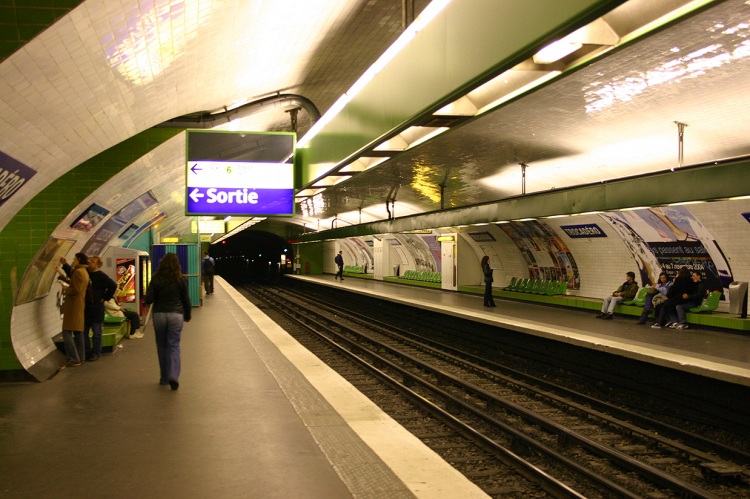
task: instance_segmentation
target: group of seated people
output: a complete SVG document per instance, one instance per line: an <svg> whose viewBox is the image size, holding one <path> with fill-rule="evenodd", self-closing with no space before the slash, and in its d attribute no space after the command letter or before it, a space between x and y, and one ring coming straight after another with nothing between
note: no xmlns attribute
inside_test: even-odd
<svg viewBox="0 0 750 499"><path fill-rule="evenodd" d="M656 329L666 327L677 329L688 329L686 316L689 309L700 305L706 294L706 286L700 273L696 271L690 272L686 267L682 267L675 278L671 281L665 272L660 273L657 283L646 294L642 313L636 324L644 324L653 310L656 316L656 321L651 327ZM602 319L612 319L617 304L634 299L638 291L638 285L635 280L635 272L626 272L626 281L615 290L611 295L604 298L601 310L596 317Z"/></svg>

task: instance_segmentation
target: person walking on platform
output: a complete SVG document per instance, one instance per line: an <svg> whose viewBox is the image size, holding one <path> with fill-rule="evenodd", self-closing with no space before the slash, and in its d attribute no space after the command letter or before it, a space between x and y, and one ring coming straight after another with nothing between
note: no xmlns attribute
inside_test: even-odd
<svg viewBox="0 0 750 499"><path fill-rule="evenodd" d="M206 250L202 263L202 274L205 291L207 295L214 294L214 285L215 262L213 258L209 256L209 254Z"/></svg>
<svg viewBox="0 0 750 499"><path fill-rule="evenodd" d="M609 296L605 297L600 313L595 317L598 318L610 320L614 317L613 316L616 305L622 301L634 299L638 290L638 285L635 281L635 272L626 272L626 281L621 285Z"/></svg>
<svg viewBox="0 0 750 499"><path fill-rule="evenodd" d="M649 289L645 297L645 301L642 313L636 324L645 324L648 317L653 310L660 307L666 300L668 291L673 283L665 272L661 272L659 275L658 280L654 287ZM658 311L655 312L658 318Z"/></svg>
<svg viewBox="0 0 750 499"><path fill-rule="evenodd" d="M76 253L71 267L70 277L62 276L67 285L64 291L65 298L62 308L63 318L62 331L67 359L66 366L81 366L85 357L85 348L83 332L84 328L84 316L86 293L89 281L89 276L87 270L87 256L82 253ZM61 260L62 265L68 264Z"/></svg>
<svg viewBox="0 0 750 499"><path fill-rule="evenodd" d="M160 385L169 384L172 390L177 390L179 386L179 377L181 368L180 345L183 323L191 321L191 305L187 281L183 275L177 255L173 253L168 253L159 261L159 266L148 287L144 303L153 304L153 321L160 371Z"/></svg>
<svg viewBox="0 0 750 499"><path fill-rule="evenodd" d="M334 260L338 268L338 270L335 276L335 279L339 279L343 282L343 273L344 263L342 253L342 251L339 251Z"/></svg>
<svg viewBox="0 0 750 499"><path fill-rule="evenodd" d="M102 353L102 334L105 312L104 303L113 297L117 287L115 282L105 273L101 271L102 261L98 256L88 257L88 269L90 281L90 292L87 291L84 316L84 330L83 334L87 361L95 361L99 359ZM89 339L89 331L93 331L91 341Z"/></svg>
<svg viewBox="0 0 750 499"><path fill-rule="evenodd" d="M490 256L484 255L480 263L483 274L484 284L485 282L484 305L486 307L496 307L493 297L492 292L493 274L493 270L489 264Z"/></svg>

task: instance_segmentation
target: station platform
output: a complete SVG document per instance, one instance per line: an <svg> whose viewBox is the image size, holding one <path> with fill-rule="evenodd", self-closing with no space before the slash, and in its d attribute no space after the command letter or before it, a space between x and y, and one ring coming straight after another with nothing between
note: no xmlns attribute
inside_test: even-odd
<svg viewBox="0 0 750 499"><path fill-rule="evenodd" d="M205 297L203 306L193 310L193 319L185 325L182 336L182 369L179 391L158 384L159 373L152 326L147 324L143 340L122 340L122 347L80 367L67 367L45 383L0 383L0 496L17 498L48 497L172 497L195 498L215 497L302 498L470 498L487 496L300 345L223 280L216 277L215 294Z"/></svg>
<svg viewBox="0 0 750 499"><path fill-rule="evenodd" d="M676 330L668 328L653 329L648 325L638 325L634 316L617 316L612 320L603 321L595 318L595 312L495 298L496 308L483 308L483 296L352 277L337 282L332 274L319 275L292 275L288 277L346 289L354 292L492 325L519 332L613 354L743 386L750 386L750 335L730 331L708 330L698 326L683 330Z"/></svg>

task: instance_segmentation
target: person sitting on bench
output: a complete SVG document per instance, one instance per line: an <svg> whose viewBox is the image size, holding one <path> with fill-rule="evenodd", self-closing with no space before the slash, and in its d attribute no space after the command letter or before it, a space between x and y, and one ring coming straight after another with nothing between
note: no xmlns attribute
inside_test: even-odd
<svg viewBox="0 0 750 499"><path fill-rule="evenodd" d="M635 280L635 272L626 272L626 281L621 285L609 296L605 297L603 303L601 311L595 318L610 320L613 318L614 311L617 304L625 300L633 300L637 293L639 287Z"/></svg>

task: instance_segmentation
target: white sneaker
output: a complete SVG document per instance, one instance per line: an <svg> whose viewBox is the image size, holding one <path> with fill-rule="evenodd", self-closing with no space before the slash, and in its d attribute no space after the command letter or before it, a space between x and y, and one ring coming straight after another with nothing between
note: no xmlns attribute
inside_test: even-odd
<svg viewBox="0 0 750 499"><path fill-rule="evenodd" d="M651 328L658 329L662 328L662 326L658 323L653 323L655 324L651 325Z"/></svg>
<svg viewBox="0 0 750 499"><path fill-rule="evenodd" d="M129 339L140 339L144 337L144 334L139 332L135 332L129 336Z"/></svg>

